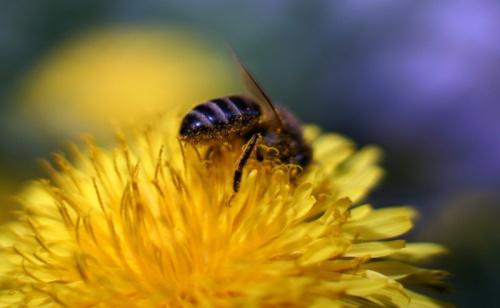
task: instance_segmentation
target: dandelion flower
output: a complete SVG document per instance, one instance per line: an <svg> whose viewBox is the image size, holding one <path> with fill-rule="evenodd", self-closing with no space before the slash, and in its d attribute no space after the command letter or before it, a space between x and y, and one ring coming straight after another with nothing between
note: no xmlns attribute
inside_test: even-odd
<svg viewBox="0 0 500 308"><path fill-rule="evenodd" d="M22 196L26 210L2 234L0 302L5 306L48 307L231 307L271 306L326 307L388 306L395 307L438 307L446 304L409 290L407 286L413 284L438 284L445 272L414 267L409 261L442 251L436 244L407 244L397 237L410 229L416 213L411 207L375 209L359 202L381 177L383 171L377 164L379 150L373 146L357 150L350 140L335 134L321 134L316 127L306 127L306 135L314 149L314 163L297 175L297 167L250 160L245 168L239 193L231 200L234 166L243 143L225 143L207 155L207 148L181 144L176 137L179 119L162 117L142 129L134 129L129 133L119 133L119 143L113 151L99 148L90 140L84 150L74 146L72 164L62 155L56 155L56 165L51 171L51 180L43 180L30 185Z"/></svg>

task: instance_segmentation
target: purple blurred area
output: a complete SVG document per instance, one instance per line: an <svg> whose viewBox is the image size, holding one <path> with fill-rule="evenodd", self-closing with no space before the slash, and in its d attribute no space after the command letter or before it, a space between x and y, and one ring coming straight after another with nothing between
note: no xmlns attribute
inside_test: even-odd
<svg viewBox="0 0 500 308"><path fill-rule="evenodd" d="M378 44L367 59L362 78L358 79L359 94L358 105L376 98L383 105L373 111L376 116L368 117L369 125L378 127L379 134L390 135L394 132L394 125L398 126L395 142L403 144L409 139L423 148L427 155L431 155L438 168L447 170L447 174L437 181L441 190L466 189L471 187L495 189L500 181L500 166L497 162L500 152L500 89L497 85L500 68L500 43L495 38L500 25L500 3L459 1L451 5L430 3L411 13L407 26L390 32L381 40L387 42L390 37L394 40L388 44Z"/></svg>
<svg viewBox="0 0 500 308"><path fill-rule="evenodd" d="M411 239L440 242L450 247L451 252L441 266L454 274L450 278L452 293L442 297L461 306L485 305L495 302L500 283L496 277L500 272L500 192L500 42L498 34L500 27L500 2L495 0L417 1L370 1L316 2L295 0L236 2L214 0L201 3L156 1L82 1L68 2L51 0L23 1L3 3L0 12L0 95L2 101L0 116L0 166L17 182L40 174L34 163L36 157L46 157L63 142L30 130L31 125L9 113L15 103L9 100L12 89L36 61L57 44L77 34L101 25L125 23L149 23L182 24L212 32L224 38L240 55L273 98L294 111L304 121L318 124L328 131L337 131L350 137L360 144L379 144L385 151L386 179L370 199L376 207L404 204L413 204L422 214L415 231L410 234Z"/></svg>

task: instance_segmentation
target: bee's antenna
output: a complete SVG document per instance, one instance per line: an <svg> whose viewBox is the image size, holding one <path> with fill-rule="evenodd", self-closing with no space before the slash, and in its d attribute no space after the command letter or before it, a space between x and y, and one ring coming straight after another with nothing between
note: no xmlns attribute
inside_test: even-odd
<svg viewBox="0 0 500 308"><path fill-rule="evenodd" d="M281 115L261 86L260 86L252 75L239 58L235 52L230 46L226 44L227 47L236 63L239 65L240 71L244 81L247 88L252 94L256 95L260 95L267 103L270 107L274 113L283 131L287 130L286 129Z"/></svg>

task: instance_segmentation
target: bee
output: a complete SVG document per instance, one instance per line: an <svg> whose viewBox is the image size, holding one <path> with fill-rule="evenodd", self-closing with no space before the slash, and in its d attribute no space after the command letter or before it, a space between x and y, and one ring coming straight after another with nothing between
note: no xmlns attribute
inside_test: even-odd
<svg viewBox="0 0 500 308"><path fill-rule="evenodd" d="M300 122L291 112L284 108L275 106L262 88L235 54L233 53L234 59L238 65L246 87L253 96L235 95L213 99L196 106L186 114L182 121L179 133L179 139L185 142L196 145L201 144L215 145L241 137L247 143L243 151L236 163L232 186L234 195L239 191L243 169L258 144L276 149L277 153L275 157L278 162L284 164L293 164L305 168L309 165L312 159L312 149L304 139L303 133ZM257 160L262 161L265 157L265 147L257 147Z"/></svg>

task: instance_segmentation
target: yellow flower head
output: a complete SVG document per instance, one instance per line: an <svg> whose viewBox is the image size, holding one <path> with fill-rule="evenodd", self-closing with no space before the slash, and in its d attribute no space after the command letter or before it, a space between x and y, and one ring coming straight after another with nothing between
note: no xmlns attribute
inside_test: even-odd
<svg viewBox="0 0 500 308"><path fill-rule="evenodd" d="M144 129L134 129L130 134L120 133L118 146L112 150L100 149L90 140L85 151L74 147L74 164L69 163L62 155L57 155L51 181L43 180L31 185L24 194L25 210L18 222L12 223L2 235L1 301L4 306L133 307L214 307L287 306L312 307L400 306L431 307L444 304L406 289L407 283L438 283L445 273L411 266L405 262L443 250L440 246L429 244L409 245L396 237L411 229L415 211L407 206L375 210L368 205L355 206L378 180L383 172L376 164L380 150L371 146L357 151L352 142L337 134L320 134L318 128L306 127L306 135L314 150L314 162L298 175L295 166L278 165L268 161L249 161L244 170L240 190L231 201L234 167L243 143L226 143L209 151L207 146L191 146L177 141L179 118L160 117Z"/></svg>

